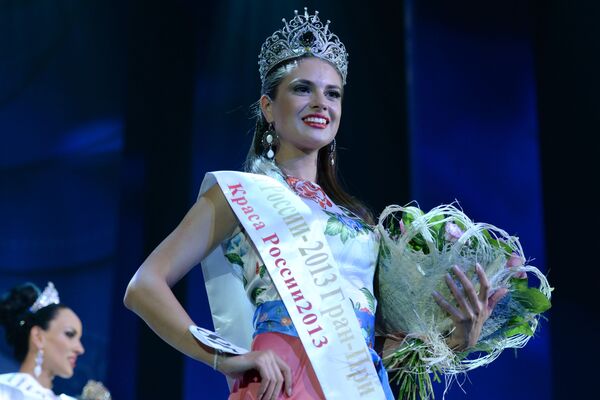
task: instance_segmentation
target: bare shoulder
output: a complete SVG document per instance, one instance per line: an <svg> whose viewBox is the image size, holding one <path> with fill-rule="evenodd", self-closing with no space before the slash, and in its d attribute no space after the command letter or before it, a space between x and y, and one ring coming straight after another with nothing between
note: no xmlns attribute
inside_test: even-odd
<svg viewBox="0 0 600 400"><path fill-rule="evenodd" d="M207 256L222 242L230 236L238 225L238 221L235 215L218 185L214 185L197 200L189 210L175 229L156 247L143 264L140 269L164 277L170 285L174 284L192 268Z"/></svg>
<svg viewBox="0 0 600 400"><path fill-rule="evenodd" d="M185 233L190 233L196 244L203 244L202 249L201 259L210 253L214 247L230 236L238 225L238 220L228 203L219 185L214 185L203 194L198 199L184 218L176 231L180 229ZM203 238L200 243L195 240Z"/></svg>
<svg viewBox="0 0 600 400"><path fill-rule="evenodd" d="M238 225L238 220L226 199L219 185L215 184L203 194L193 206L191 212L200 214L203 223L209 223L212 227L215 238L219 243L228 237Z"/></svg>

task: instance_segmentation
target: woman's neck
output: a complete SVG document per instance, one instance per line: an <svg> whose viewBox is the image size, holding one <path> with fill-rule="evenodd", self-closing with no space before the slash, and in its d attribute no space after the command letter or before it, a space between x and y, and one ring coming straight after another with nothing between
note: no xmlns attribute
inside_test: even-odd
<svg viewBox="0 0 600 400"><path fill-rule="evenodd" d="M291 154L283 149L277 153L276 158L277 164L284 174L312 182L316 182L317 174L317 158L318 152L313 152L308 154L296 152Z"/></svg>
<svg viewBox="0 0 600 400"><path fill-rule="evenodd" d="M28 374L34 377L43 388L52 389L54 376L49 373L48 371L43 368L39 377L36 377L34 373L35 359L31 359L31 357L27 357L21 365L19 372Z"/></svg>

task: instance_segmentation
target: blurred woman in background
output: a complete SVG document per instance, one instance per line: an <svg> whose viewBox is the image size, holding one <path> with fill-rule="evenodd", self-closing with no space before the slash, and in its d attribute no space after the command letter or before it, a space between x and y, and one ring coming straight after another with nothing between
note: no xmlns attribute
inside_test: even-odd
<svg viewBox="0 0 600 400"><path fill-rule="evenodd" d="M53 284L50 281L42 293L35 284L27 283L10 289L0 300L0 323L4 328L7 342L14 349L14 356L20 364L19 371L0 375L0 400L10 399L36 400L75 399L63 394L57 396L52 390L54 377L72 378L78 357L85 352L81 342L82 324L76 313L60 302L59 295Z"/></svg>

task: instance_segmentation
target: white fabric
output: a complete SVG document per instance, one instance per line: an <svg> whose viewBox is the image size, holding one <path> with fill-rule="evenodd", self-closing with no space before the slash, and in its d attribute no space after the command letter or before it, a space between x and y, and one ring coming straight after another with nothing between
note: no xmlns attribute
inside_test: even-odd
<svg viewBox="0 0 600 400"><path fill-rule="evenodd" d="M330 228L316 216L322 213L323 209L313 210L311 206L315 201L322 207L341 212L326 196L318 186L308 183L308 187L300 187L308 202L303 201L284 184L266 176L223 171L207 175L216 177L228 201L260 254L273 282L291 317L323 389L328 399L340 399L355 395L359 391L374 399L385 398L362 333L353 310L354 305L345 294L345 287L361 293L363 288L357 289L341 275L324 235ZM330 212L329 219L333 218L334 226L340 227L337 214ZM221 296L226 295L227 303L231 304L230 292L221 292ZM368 287L372 286L372 271L370 271ZM283 211L282 207L288 207L293 214ZM348 231L344 230L345 234L343 242L348 239ZM276 236L276 240L265 239ZM282 256L274 255L274 251Z"/></svg>
<svg viewBox="0 0 600 400"><path fill-rule="evenodd" d="M0 400L76 400L75 398L62 394L60 396L56 396L51 390L43 387L39 383L35 378L28 374L24 373L9 373L0 375Z"/></svg>
<svg viewBox="0 0 600 400"><path fill-rule="evenodd" d="M229 239L219 246L203 261L201 265L214 265L211 269L203 268L205 282L212 281L207 287L209 300L217 333L230 339L232 343L244 348L250 348L253 331L252 315L257 304L281 299L268 274L261 275L257 270L264 263L245 231L238 228ZM367 224L347 210L332 203L320 205L311 199L301 198L311 208L315 216L326 226L331 219L337 219L347 224L355 224L357 230L346 229L347 235L326 233L325 237L339 267L343 280L343 290L351 300L355 308L374 314L377 302L373 294L373 282L379 247L378 233L367 229ZM217 182L212 175L207 174L201 186L199 197ZM237 253L242 260L243 266L228 261L225 254ZM217 302L214 296L227 292L227 301ZM362 333L367 340L374 332L366 332ZM232 310L231 304L236 304L240 306Z"/></svg>
<svg viewBox="0 0 600 400"><path fill-rule="evenodd" d="M238 346L247 349L251 348L252 337L254 329L252 319L255 308L250 302L246 294L241 280L232 274L232 270L225 257L220 245L201 262L204 279L215 331L221 336ZM207 175L202 183L198 197L202 195L217 182L212 175ZM234 379L227 377L228 384L231 390Z"/></svg>

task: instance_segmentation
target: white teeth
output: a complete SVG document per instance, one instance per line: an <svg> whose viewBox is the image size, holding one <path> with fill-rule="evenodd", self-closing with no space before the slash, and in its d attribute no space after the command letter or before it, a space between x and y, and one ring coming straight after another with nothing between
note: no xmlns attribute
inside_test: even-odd
<svg viewBox="0 0 600 400"><path fill-rule="evenodd" d="M308 117L303 120L306 122L311 122L321 124L325 124L327 123L326 119L322 118L314 117Z"/></svg>

